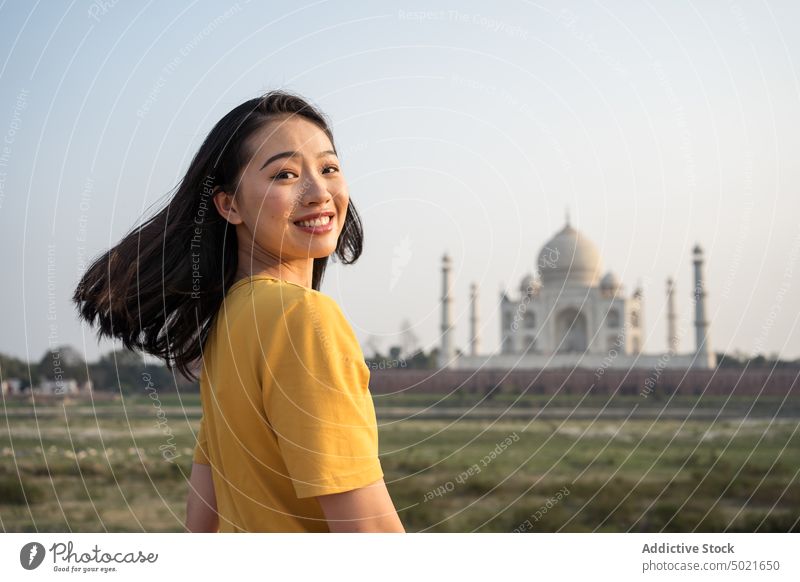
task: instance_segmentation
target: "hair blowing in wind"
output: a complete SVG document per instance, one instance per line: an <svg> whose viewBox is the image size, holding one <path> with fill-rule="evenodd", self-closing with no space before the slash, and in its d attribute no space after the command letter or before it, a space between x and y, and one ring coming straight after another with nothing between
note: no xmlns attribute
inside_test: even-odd
<svg viewBox="0 0 800 582"><path fill-rule="evenodd" d="M118 338L127 349L143 351L164 360L169 369L177 368L187 379L197 380L195 369L201 358L205 342L227 290L234 282L238 265L237 231L213 208L212 197L219 190L235 192L243 169L251 157L247 139L277 116L299 115L319 126L334 145L333 135L325 116L301 97L278 89L245 102L230 111L213 127L196 154L166 207L124 236L120 242L93 261L82 277L72 297L81 318L97 329L97 337ZM351 200L334 254L346 265L355 262L362 252L363 232L360 218ZM314 258L311 288L319 290L328 258Z"/></svg>

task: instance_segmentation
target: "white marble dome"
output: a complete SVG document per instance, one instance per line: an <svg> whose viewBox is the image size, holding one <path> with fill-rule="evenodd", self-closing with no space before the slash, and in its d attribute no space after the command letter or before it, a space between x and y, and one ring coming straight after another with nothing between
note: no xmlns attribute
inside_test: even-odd
<svg viewBox="0 0 800 582"><path fill-rule="evenodd" d="M546 285L559 285L594 287L598 285L602 268L602 263L599 251L593 242L567 223L551 240L547 242L539 253L538 262L538 267L542 283Z"/></svg>
<svg viewBox="0 0 800 582"><path fill-rule="evenodd" d="M604 290L615 291L619 290L621 288L621 284L616 274L609 270L603 277L600 282L600 288Z"/></svg>

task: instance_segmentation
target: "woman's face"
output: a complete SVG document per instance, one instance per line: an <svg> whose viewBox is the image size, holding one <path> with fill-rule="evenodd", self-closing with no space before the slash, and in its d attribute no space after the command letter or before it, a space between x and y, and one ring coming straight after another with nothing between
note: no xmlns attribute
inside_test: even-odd
<svg viewBox="0 0 800 582"><path fill-rule="evenodd" d="M246 145L253 155L241 174L238 193L235 198L229 194L215 197L218 210L230 222L237 225L237 235L240 254L244 252L255 268L274 265L276 260L285 265L297 261L298 273L305 269L311 259L327 257L335 251L337 241L343 227L349 201L348 189L330 140L322 129L299 115L281 117L269 122L251 137ZM309 222L299 222L310 215ZM324 217L315 220L320 213Z"/></svg>

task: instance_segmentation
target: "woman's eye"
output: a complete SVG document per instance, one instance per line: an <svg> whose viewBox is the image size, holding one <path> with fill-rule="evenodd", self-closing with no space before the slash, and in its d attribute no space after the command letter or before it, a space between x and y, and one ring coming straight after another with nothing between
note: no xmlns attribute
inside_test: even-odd
<svg viewBox="0 0 800 582"><path fill-rule="evenodd" d="M282 171L274 176L274 179L290 179L291 177L295 177L297 176L293 173L295 172L287 171Z"/></svg>
<svg viewBox="0 0 800 582"><path fill-rule="evenodd" d="M323 170L323 174L326 173L325 170L334 170L332 171L337 172L339 171L338 167L334 166L326 166Z"/></svg>

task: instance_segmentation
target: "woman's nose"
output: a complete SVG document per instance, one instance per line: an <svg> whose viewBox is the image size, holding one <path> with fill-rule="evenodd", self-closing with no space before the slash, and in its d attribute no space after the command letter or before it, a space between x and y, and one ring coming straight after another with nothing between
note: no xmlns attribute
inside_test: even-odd
<svg viewBox="0 0 800 582"><path fill-rule="evenodd" d="M324 201L331 198L331 196L327 189L327 185L321 176L316 176L307 179L303 185L302 197L307 199Z"/></svg>

